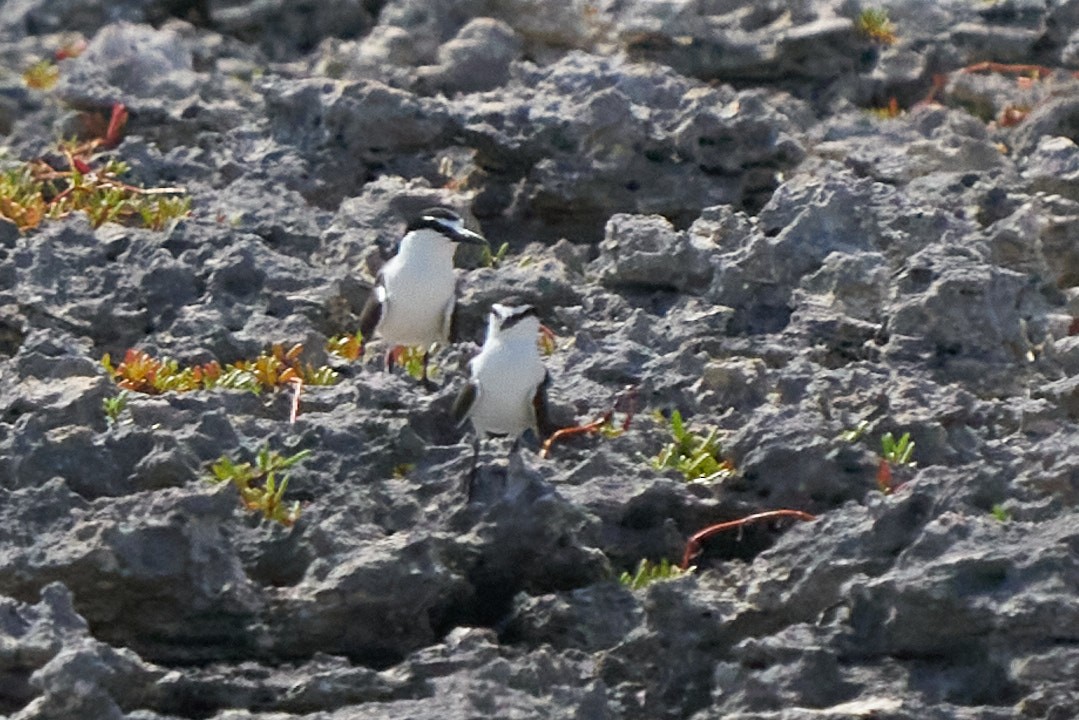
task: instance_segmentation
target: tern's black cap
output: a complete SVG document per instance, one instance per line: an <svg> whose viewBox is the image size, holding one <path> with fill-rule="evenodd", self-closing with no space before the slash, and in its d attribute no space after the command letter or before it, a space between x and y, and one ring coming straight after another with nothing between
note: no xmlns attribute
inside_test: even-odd
<svg viewBox="0 0 1079 720"><path fill-rule="evenodd" d="M531 305L523 303L515 298L496 303L499 307L504 308L508 311L507 313L498 312L493 307L491 312L496 312L499 316L500 320L499 327L504 330L508 329L529 317L538 317L536 309Z"/></svg>
<svg viewBox="0 0 1079 720"><path fill-rule="evenodd" d="M486 244L486 239L481 235L466 228L463 220L457 212L445 207L431 207L423 211L407 225L407 232L428 229L442 234L452 241L457 243Z"/></svg>

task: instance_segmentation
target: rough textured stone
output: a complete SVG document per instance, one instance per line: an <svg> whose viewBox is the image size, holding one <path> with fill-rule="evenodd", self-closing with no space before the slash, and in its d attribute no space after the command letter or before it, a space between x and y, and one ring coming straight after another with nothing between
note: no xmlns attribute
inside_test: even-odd
<svg viewBox="0 0 1079 720"><path fill-rule="evenodd" d="M659 216L644 217L617 215L608 220L605 239L600 245L600 253L595 270L604 285L610 287L626 286L650 289L699 290L710 280L711 274L709 245L699 237L675 230L668 221Z"/></svg>
<svg viewBox="0 0 1079 720"><path fill-rule="evenodd" d="M0 173L40 157L66 168L56 136L97 137L114 101L129 110L117 146L84 151L93 168L109 156L129 165L125 184L185 189L193 212L159 230L51 216L24 231L0 219L0 714L20 720L116 719L665 718L1072 718L1076 703L1075 518L1079 497L1079 212L1075 78L1079 2L884 2L897 36L891 45L861 33L853 2L429 0L189 1L9 0L0 14ZM456 209L491 245L457 252L458 337L431 356L432 388L382 368L383 342L369 337L367 358L349 362L326 351L327 337L355 332L375 278L415 212L437 204ZM557 335L547 365L551 416L559 424L606 422L595 432L559 438L543 453L536 438L483 441L468 501L472 438L449 417L493 303L517 296ZM303 343L303 363L334 366L338 382L255 393L224 389L130 395L114 419L103 410L120 392L100 362L134 348L183 364L250 359L274 343ZM220 457L250 463L261 449L310 455L274 479L302 514L287 528L246 509L234 487L205 482ZM707 527L780 508L812 513L813 521L764 517L699 539L693 574L630 590L616 580L643 560L680 562L690 537ZM692 456L706 438L732 470L692 482L661 454L680 445ZM50 91L26 86L28 64L73 52L84 39L84 53L56 61L61 81ZM885 434L913 441L912 463L883 460Z"/></svg>
<svg viewBox="0 0 1079 720"><path fill-rule="evenodd" d="M196 80L193 70L192 52L176 32L154 29L148 25L109 24L97 32L83 53L65 64L58 93L68 102L75 105L103 106L133 98L163 96L175 99L194 91Z"/></svg>

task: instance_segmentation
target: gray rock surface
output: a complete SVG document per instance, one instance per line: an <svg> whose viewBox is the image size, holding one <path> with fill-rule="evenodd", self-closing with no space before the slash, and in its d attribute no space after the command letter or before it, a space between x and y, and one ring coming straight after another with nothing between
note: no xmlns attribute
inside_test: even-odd
<svg viewBox="0 0 1079 720"><path fill-rule="evenodd" d="M0 715L19 720L508 718L529 719L1072 718L1079 703L1079 539L1075 528L1079 501L1079 103L1079 2L884 1L897 37L888 45L858 30L863 5L854 2L429 0L184 1L9 0L0 12L0 172L43 155L57 162L56 142L122 102L129 113L119 146L100 151L129 165L125 183L185 188L193 212L157 231L67 216L24 231L0 218ZM354 332L374 275L393 251L409 216L431 204L455 207L504 256L459 252L459 339L435 354L435 390L381 369L381 342L354 363L327 354L326 338ZM531 304L559 338L549 357L551 415L563 426L612 414L621 435L567 438L544 457L532 441L483 443L471 503L463 492L473 447L448 416L492 304L513 295ZM132 394L111 422L102 405L120 391L100 363L133 347L186 364L249 359L274 343L305 345L304 361L338 369L338 383L304 387L293 424L290 390ZM245 511L234 488L205 482L218 458L251 459L260 448L311 455L291 469L284 500L301 502L301 518L289 528ZM778 508L813 513L815 521L765 520L703 540L693 574L632 589L617 582L642 559L680 561L689 537L706 526ZM689 483L677 469L655 467L676 409L692 432L713 436L733 470ZM84 39L84 53L57 61L60 82L49 91L26 87L23 71ZM914 462L881 477L881 437L911 434Z"/></svg>

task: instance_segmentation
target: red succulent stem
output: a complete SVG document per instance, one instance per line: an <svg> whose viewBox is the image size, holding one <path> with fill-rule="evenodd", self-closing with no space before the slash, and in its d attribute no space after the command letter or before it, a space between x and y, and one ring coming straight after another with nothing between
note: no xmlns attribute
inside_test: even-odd
<svg viewBox="0 0 1079 720"><path fill-rule="evenodd" d="M709 526L693 534L686 544L681 565L682 570L688 569L693 559L699 555L702 550L701 543L712 536L729 529L738 528L757 521L784 517L791 517L805 521L815 520L816 516L802 511L787 509L780 509L753 514L742 518Z"/></svg>
<svg viewBox="0 0 1079 720"><path fill-rule="evenodd" d="M102 143L105 148L112 148L117 146L121 139L121 133L128 119L128 111L123 103L117 102L112 105L110 118L104 138Z"/></svg>
<svg viewBox="0 0 1079 720"><path fill-rule="evenodd" d="M612 409L596 420L588 424L561 428L551 434L543 444L541 451L541 457L547 458L552 446L556 441L575 435L598 432L605 424L609 423L613 414Z"/></svg>

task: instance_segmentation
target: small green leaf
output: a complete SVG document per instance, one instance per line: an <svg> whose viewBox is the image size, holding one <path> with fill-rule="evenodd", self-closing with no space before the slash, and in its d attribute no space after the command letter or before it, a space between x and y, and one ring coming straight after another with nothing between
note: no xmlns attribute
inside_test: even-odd
<svg viewBox="0 0 1079 720"><path fill-rule="evenodd" d="M289 457L282 460L278 466L281 469L287 468L305 459L310 456L312 451L310 449L306 449L300 451Z"/></svg>
<svg viewBox="0 0 1079 720"><path fill-rule="evenodd" d="M287 458L263 445L256 454L257 473L250 463L236 463L224 455L211 466L213 477L208 479L215 482L230 480L238 487L242 503L251 511L261 511L265 518L279 522L285 525L292 525L300 515L300 505L296 501L288 511L280 504L288 485L289 479L287 475L278 482L276 475L279 471L309 456L311 450L303 450ZM257 480L261 480L262 486L255 484Z"/></svg>
<svg viewBox="0 0 1079 720"><path fill-rule="evenodd" d="M710 428L707 435L701 436L689 430L679 411L674 410L666 420L670 427L672 441L665 446L651 462L652 466L657 469L673 468L679 471L687 482L698 482L732 476L735 469L726 461L721 458L722 451L718 439L718 429Z"/></svg>
<svg viewBox="0 0 1079 720"><path fill-rule="evenodd" d="M693 572L693 567L684 570L664 559L657 563L653 563L646 558L639 561L633 573L625 571L619 575L619 583L633 590L643 589L654 582L658 581L674 579Z"/></svg>
<svg viewBox="0 0 1079 720"><path fill-rule="evenodd" d="M912 457L915 443L910 440L910 432L905 433L897 442L890 431L881 435L882 457L889 462L896 465L906 465L912 463Z"/></svg>
<svg viewBox="0 0 1079 720"><path fill-rule="evenodd" d="M684 423L680 411L676 410L673 410L670 417L670 423L672 431L672 434L676 440L680 442L686 437Z"/></svg>
<svg viewBox="0 0 1079 720"><path fill-rule="evenodd" d="M231 479L235 473L235 468L231 460L227 457L222 457L210 467L217 480L224 481Z"/></svg>
<svg viewBox="0 0 1079 720"><path fill-rule="evenodd" d="M858 441L865 433L868 429L870 424L868 420L861 420L858 425L853 428L844 431L840 433L839 438L844 441L852 443Z"/></svg>

